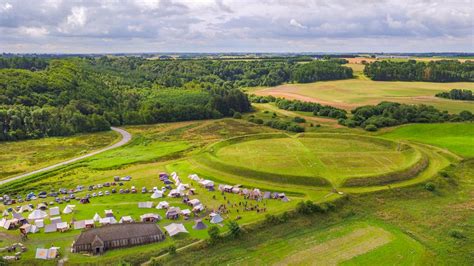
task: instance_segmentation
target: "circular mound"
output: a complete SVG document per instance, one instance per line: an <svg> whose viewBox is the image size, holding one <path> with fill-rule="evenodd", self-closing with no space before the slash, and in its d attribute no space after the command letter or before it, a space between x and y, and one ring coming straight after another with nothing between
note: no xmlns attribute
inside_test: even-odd
<svg viewBox="0 0 474 266"><path fill-rule="evenodd" d="M366 184L371 186L376 177L385 177L385 181L379 180L378 184L397 179L396 173L404 173L420 163L423 157L420 152L410 146L376 138L346 134L308 134L297 137L291 137L284 135L279 134L275 135L256 135L224 141L211 146L205 160L209 164L222 170L250 177L268 179L272 181L279 181L303 184L321 185L329 182L337 186L343 184L347 185L364 185L363 179L373 179ZM359 180L353 184L351 184L350 179Z"/></svg>

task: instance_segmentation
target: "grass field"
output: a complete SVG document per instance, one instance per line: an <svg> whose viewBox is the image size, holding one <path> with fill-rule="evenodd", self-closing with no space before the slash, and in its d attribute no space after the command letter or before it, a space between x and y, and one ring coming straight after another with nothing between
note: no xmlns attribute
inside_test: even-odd
<svg viewBox="0 0 474 266"><path fill-rule="evenodd" d="M434 94L444 91L448 91L452 89L474 89L474 84L465 82L453 83L406 82L392 82L374 81L361 77L353 79L332 81L327 81L304 84L288 84L267 88L259 88L249 89L249 92L259 95L272 95L276 97L281 97L306 101L317 102L349 110L362 105L376 104L382 101L392 101L410 104L423 104L432 105L442 110L446 110L453 113L458 113L463 110L468 110L474 113L474 102L470 101L460 101L438 98Z"/></svg>
<svg viewBox="0 0 474 266"><path fill-rule="evenodd" d="M437 146L444 148L463 157L470 158L474 157L474 123L449 123L447 124L422 124L406 125L398 127L393 130L386 133L382 134L383 137L391 139L405 139L420 142Z"/></svg>
<svg viewBox="0 0 474 266"><path fill-rule="evenodd" d="M318 134L305 137L277 137L258 139L250 139L224 145L218 144L219 147L213 148L210 164L216 167L215 163L223 163L228 168L235 167L234 172L243 172L248 169L258 172L266 172L270 180L272 175L284 175L294 178L282 181L291 183L305 183L296 181L301 177L322 177L329 180L333 185L337 186L342 183L345 179L353 177L368 177L399 170L414 164L420 159L421 155L411 148L400 150L396 143L378 141L374 139L357 137L352 135L335 135Z"/></svg>
<svg viewBox="0 0 474 266"><path fill-rule="evenodd" d="M112 131L89 134L82 134L69 137L54 137L35 140L31 140L11 142L1 142L0 146L3 152L0 155L0 180L9 177L32 171L47 166L75 157L82 155L109 145L116 141L120 138L118 134Z"/></svg>

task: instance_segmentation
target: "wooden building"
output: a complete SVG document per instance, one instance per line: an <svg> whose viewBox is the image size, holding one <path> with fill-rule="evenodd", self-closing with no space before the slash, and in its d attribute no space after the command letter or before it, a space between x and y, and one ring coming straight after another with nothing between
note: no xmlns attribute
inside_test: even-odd
<svg viewBox="0 0 474 266"><path fill-rule="evenodd" d="M99 228L95 228L83 231L77 238L72 247L72 251L77 253L80 252L85 252L95 254L101 254L106 251L112 249L127 247L145 244L162 241L166 238L161 229L156 224L150 223L123 223L121 224L113 224L105 226Z"/></svg>

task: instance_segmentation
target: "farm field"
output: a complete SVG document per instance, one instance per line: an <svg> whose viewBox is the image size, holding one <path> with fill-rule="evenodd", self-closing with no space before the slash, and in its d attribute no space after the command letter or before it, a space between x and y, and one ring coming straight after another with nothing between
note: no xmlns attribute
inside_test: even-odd
<svg viewBox="0 0 474 266"><path fill-rule="evenodd" d="M107 146L121 139L118 134L112 131L107 132L103 132L87 134L81 134L69 137L54 137L35 140L20 141L14 142L4 142L0 144L1 149L9 152L2 152L0 155L0 180L13 176L28 172L72 158L76 157Z"/></svg>
<svg viewBox="0 0 474 266"><path fill-rule="evenodd" d="M333 81L326 81L304 84L286 84L274 87L248 89L249 92L258 95L272 95L276 97L280 97L305 101L316 102L348 110L364 105L375 105L382 101L391 101L410 104L421 104L432 105L441 110L445 110L454 113L458 113L464 110L474 112L474 102L470 101L461 101L444 99L435 97L436 93L453 89L474 89L474 84L469 82L449 83L409 82L373 81L359 76L359 78Z"/></svg>

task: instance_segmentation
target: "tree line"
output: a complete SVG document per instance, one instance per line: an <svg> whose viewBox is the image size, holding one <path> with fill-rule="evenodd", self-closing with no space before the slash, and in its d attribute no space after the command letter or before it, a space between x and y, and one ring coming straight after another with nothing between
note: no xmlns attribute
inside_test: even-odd
<svg viewBox="0 0 474 266"><path fill-rule="evenodd" d="M15 57L11 58L1 58L2 66L0 70L0 140L16 140L49 136L63 136L83 132L91 132L109 129L111 125L138 124L216 118L232 115L236 112L242 113L250 110L250 100L239 88L250 86L272 86L287 82L305 82L328 79L348 78L352 76L352 71L334 62L314 62L299 64L290 60L286 61L224 61L202 60L150 60L133 57L78 57L55 59L40 59L33 57ZM311 77L305 77L301 72L310 73Z"/></svg>
<svg viewBox="0 0 474 266"><path fill-rule="evenodd" d="M352 117L345 119L340 119L338 123L350 127L361 127L369 131L375 131L379 128L387 127L410 123L431 123L448 122L471 121L474 119L474 115L468 111L463 111L458 114L450 114L446 111L441 111L432 106L422 105L411 105L392 102L382 102L376 105L370 105L358 107L351 111Z"/></svg>
<svg viewBox="0 0 474 266"><path fill-rule="evenodd" d="M474 81L474 62L472 61L459 62L458 60L444 60L425 62L410 60L403 62L391 61L385 60L383 61L376 61L365 65L364 74L373 80L382 81L418 81L441 82L458 82L463 81L470 82Z"/></svg>
<svg viewBox="0 0 474 266"><path fill-rule="evenodd" d="M457 89L453 89L448 92L444 92L438 93L435 95L437 97L455 100L461 100L474 101L474 97L472 91L470 90Z"/></svg>

